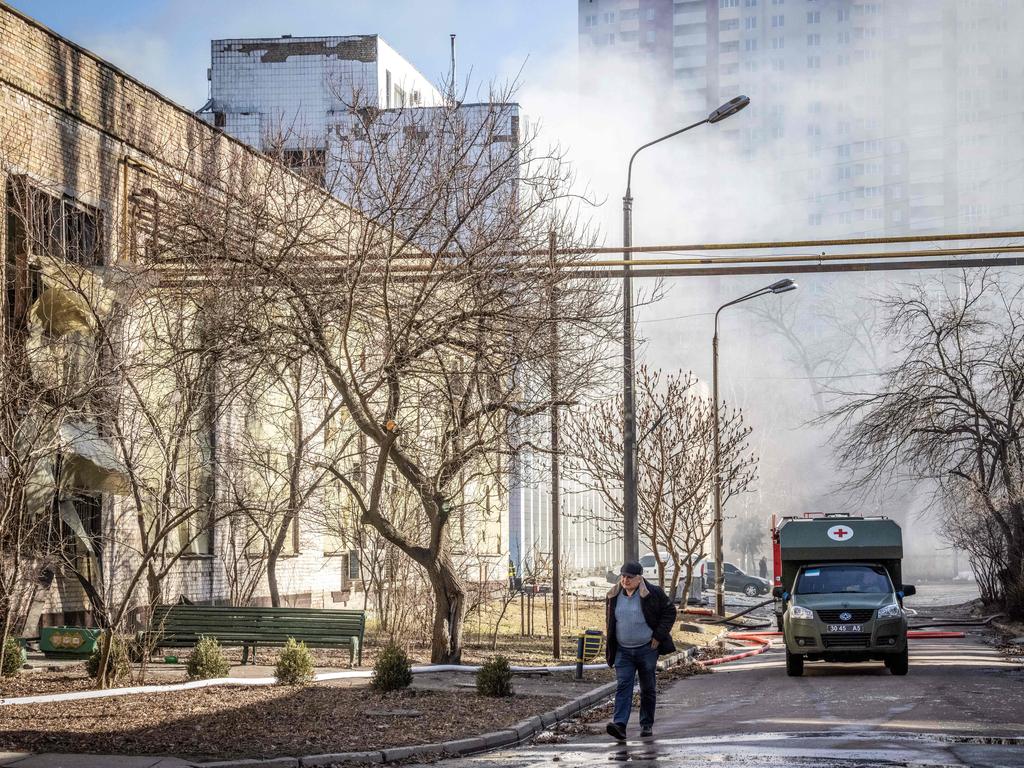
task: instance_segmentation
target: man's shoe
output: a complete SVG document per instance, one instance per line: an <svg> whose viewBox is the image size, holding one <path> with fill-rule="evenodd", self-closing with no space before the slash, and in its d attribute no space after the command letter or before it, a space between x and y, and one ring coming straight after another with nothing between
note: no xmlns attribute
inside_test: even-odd
<svg viewBox="0 0 1024 768"><path fill-rule="evenodd" d="M617 740L622 741L626 741L626 730L624 725L613 722L607 724L606 729L607 733Z"/></svg>
<svg viewBox="0 0 1024 768"><path fill-rule="evenodd" d="M651 726L643 726L640 732L640 737L649 737L653 736L653 731Z"/></svg>

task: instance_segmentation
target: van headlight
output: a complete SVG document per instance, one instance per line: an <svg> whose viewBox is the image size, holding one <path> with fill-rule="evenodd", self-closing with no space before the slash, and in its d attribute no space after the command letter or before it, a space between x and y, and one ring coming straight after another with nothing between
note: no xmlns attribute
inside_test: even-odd
<svg viewBox="0 0 1024 768"><path fill-rule="evenodd" d="M800 606L794 605L790 607L790 614L793 619L813 619L814 615L812 610Z"/></svg>
<svg viewBox="0 0 1024 768"><path fill-rule="evenodd" d="M884 606L878 610L877 617L881 619L886 618L892 618L901 617L903 614L903 610L897 603Z"/></svg>

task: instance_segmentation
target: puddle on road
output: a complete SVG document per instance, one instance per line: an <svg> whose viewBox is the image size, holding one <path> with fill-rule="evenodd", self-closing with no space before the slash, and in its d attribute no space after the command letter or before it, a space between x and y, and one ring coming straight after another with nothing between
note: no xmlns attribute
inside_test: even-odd
<svg viewBox="0 0 1024 768"><path fill-rule="evenodd" d="M531 746L522 750L447 762L445 768L589 768L602 765L636 768L698 768L702 766L728 766L732 768L852 768L961 768L968 764L957 759L957 746L970 747L1008 759L984 764L1024 766L1024 738L1013 736L953 736L938 734L816 731L818 732L745 734L709 741L707 737L664 739L622 747L598 741L574 745L570 750L555 744Z"/></svg>

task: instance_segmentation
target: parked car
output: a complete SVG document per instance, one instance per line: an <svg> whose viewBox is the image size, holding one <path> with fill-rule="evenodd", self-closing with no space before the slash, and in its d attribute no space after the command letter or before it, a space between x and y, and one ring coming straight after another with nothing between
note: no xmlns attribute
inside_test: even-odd
<svg viewBox="0 0 1024 768"><path fill-rule="evenodd" d="M729 592L742 593L750 597L768 594L771 590L771 584L769 580L746 573L732 563L727 562L723 564L725 578L724 591ZM713 590L715 585L715 563L711 561L704 561L703 566L703 576L706 589Z"/></svg>
<svg viewBox="0 0 1024 768"><path fill-rule="evenodd" d="M653 583L658 583L658 573L657 562L653 553L649 553L640 557L640 562L644 569L644 578ZM664 580L666 590L668 589L675 572L675 565L671 558L665 553L661 553L659 557L665 564ZM683 592L685 577L685 569L680 575L675 594L671 598L676 602L683 600ZM698 579L700 575L699 565L695 562L694 573L694 580Z"/></svg>
<svg viewBox="0 0 1024 768"><path fill-rule="evenodd" d="M643 575L646 580L657 583L658 577L658 570L657 561L653 553L644 554L640 559L640 563L644 570ZM674 565L672 560L666 553L660 553L659 558L665 562L665 578L666 582L670 582L674 571Z"/></svg>

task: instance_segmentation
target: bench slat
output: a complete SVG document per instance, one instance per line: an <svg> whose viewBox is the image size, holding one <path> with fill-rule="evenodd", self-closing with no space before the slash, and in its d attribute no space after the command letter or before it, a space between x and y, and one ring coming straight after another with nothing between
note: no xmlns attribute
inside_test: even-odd
<svg viewBox="0 0 1024 768"><path fill-rule="evenodd" d="M290 637L302 641L312 647L346 647L361 660L362 642L365 629L365 612L347 609L266 608L219 606L158 605L154 607L150 628L144 635L158 645L170 647L193 647L203 635L216 637L223 645L241 644L247 649L243 653L243 664L248 651L248 646L256 644L284 645Z"/></svg>

